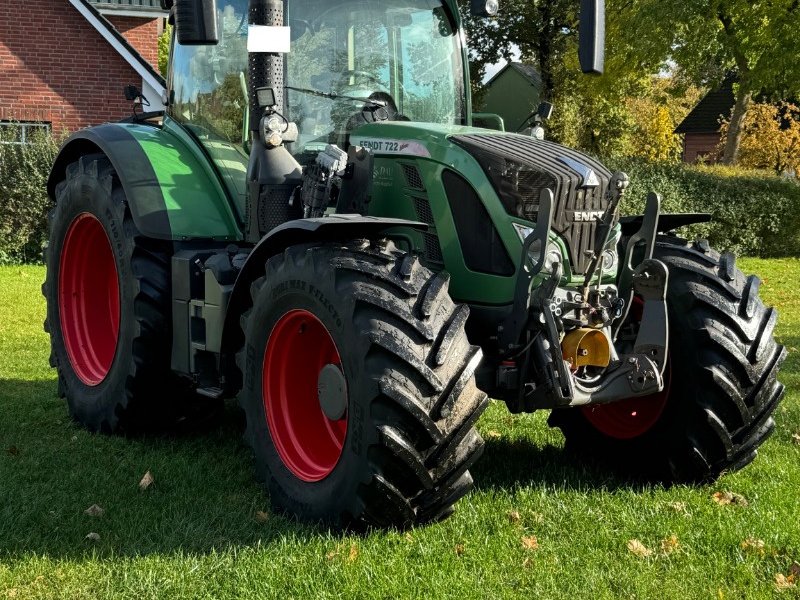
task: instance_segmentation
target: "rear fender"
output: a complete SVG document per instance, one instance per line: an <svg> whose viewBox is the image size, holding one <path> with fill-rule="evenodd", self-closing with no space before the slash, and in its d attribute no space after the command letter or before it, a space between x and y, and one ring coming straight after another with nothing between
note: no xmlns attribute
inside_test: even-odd
<svg viewBox="0 0 800 600"><path fill-rule="evenodd" d="M224 189L205 155L172 132L152 125L119 123L102 125L77 132L66 141L54 163L47 184L48 194L56 202L56 186L65 179L67 166L86 154L101 153L108 157L118 176L130 208L133 220L140 234L162 240L202 240L236 241L241 239L241 231Z"/></svg>

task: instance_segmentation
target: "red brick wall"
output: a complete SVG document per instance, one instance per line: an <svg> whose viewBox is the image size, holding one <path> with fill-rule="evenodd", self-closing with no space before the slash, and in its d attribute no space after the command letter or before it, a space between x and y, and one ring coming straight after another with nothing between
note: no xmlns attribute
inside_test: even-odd
<svg viewBox="0 0 800 600"><path fill-rule="evenodd" d="M146 60L157 69L158 63L158 20L154 19L147 19L136 17L123 17L110 15L106 15L106 17L126 39L142 56Z"/></svg>
<svg viewBox="0 0 800 600"><path fill-rule="evenodd" d="M696 163L700 157L706 162L711 163L716 162L717 158L717 150L721 137L719 133L686 133L684 140L684 152L683 156L684 162L691 163Z"/></svg>
<svg viewBox="0 0 800 600"><path fill-rule="evenodd" d="M51 121L54 132L71 131L88 126L121 119L131 114L131 104L124 99L123 89L126 84L141 85L141 77L108 43L67 0L26 0L23 8L16 2L0 1L0 120Z"/></svg>

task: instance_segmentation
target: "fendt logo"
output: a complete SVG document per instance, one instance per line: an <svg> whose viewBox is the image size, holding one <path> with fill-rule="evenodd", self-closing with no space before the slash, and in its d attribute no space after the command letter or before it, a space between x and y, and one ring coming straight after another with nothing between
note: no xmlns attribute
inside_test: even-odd
<svg viewBox="0 0 800 600"><path fill-rule="evenodd" d="M600 220L604 216L604 211L574 211L572 214L572 218L573 222L594 222Z"/></svg>

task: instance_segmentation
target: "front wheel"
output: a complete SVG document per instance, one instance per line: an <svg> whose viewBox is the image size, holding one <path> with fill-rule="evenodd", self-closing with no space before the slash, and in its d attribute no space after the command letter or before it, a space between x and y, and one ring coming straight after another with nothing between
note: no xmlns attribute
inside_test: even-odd
<svg viewBox="0 0 800 600"><path fill-rule="evenodd" d="M487 396L476 387L473 374L482 356L479 349L470 345L463 328L469 309L455 305L449 297L447 274L433 275L412 256L396 250L391 243L358 242L345 245L294 246L267 261L264 276L251 285L253 307L243 317L246 344L238 359L245 380L239 400L247 415L247 437L275 507L303 519L341 526L405 527L442 518L451 513L453 504L473 487L469 468L481 454L483 442L473 425L488 403Z"/></svg>
<svg viewBox="0 0 800 600"><path fill-rule="evenodd" d="M712 481L723 472L739 469L754 460L758 448L774 430L773 414L785 389L777 380L777 373L786 351L772 337L778 314L775 309L765 306L758 296L760 282L756 276L747 277L736 267L733 255L716 253L703 241L692 244L679 238L665 236L658 239L654 257L664 262L671 271L667 296L670 342L664 392L652 396L579 409L554 410L548 423L563 430L568 448L590 452L616 470L652 479L680 482Z"/></svg>

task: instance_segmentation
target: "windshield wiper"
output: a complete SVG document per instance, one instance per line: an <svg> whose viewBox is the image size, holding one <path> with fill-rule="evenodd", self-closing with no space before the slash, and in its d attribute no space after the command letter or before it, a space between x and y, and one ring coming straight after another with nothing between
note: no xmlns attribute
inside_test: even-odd
<svg viewBox="0 0 800 600"><path fill-rule="evenodd" d="M367 103L382 108L386 107L388 103L384 101L368 98L351 96L332 92L324 92L317 90L305 88L301 88L290 86L285 86L286 89L334 100L337 99L343 99Z"/></svg>

